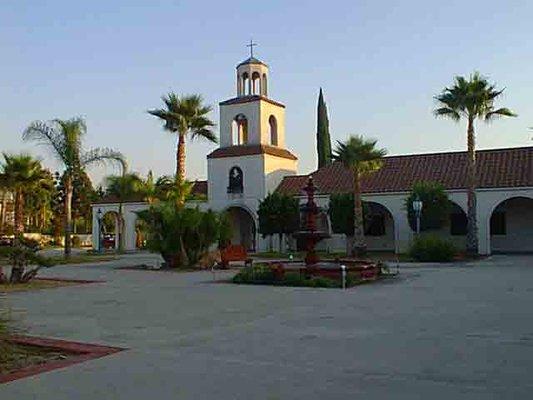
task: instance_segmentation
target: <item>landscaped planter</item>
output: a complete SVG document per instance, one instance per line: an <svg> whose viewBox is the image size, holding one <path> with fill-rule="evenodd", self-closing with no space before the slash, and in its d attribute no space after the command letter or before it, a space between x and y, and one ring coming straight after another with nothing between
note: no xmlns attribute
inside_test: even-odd
<svg viewBox="0 0 533 400"><path fill-rule="evenodd" d="M11 381L65 367L93 359L100 358L106 356L125 350L124 348L105 346L83 343L52 339L16 335L6 338L7 344L13 344L22 348L35 349L40 349L42 357L33 360L37 363L29 363L15 369L10 369L5 373L0 373L0 383L10 382ZM51 356L47 358L47 353Z"/></svg>

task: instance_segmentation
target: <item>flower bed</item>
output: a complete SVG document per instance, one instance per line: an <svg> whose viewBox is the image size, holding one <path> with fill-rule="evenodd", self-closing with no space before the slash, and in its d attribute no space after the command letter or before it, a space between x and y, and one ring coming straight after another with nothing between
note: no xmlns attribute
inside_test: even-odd
<svg viewBox="0 0 533 400"><path fill-rule="evenodd" d="M284 286L307 287L342 288L342 273L341 269L314 267L316 268L285 268L283 264L274 263L272 264L257 264L252 267L244 268L233 277L232 282L238 284L248 284L265 285ZM383 277L380 266L374 266L369 268L359 267L348 267L346 270L346 287L352 287L364 283L378 280Z"/></svg>

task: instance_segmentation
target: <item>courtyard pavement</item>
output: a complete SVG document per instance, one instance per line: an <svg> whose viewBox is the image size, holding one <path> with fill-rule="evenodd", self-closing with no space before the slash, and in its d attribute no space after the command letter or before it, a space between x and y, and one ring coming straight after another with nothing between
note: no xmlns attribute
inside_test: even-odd
<svg viewBox="0 0 533 400"><path fill-rule="evenodd" d="M496 256L473 264L402 268L397 282L366 285L347 290L248 286L214 283L210 272L184 273L118 270L112 267L155 261L153 255L127 255L120 260L91 266L58 266L45 271L44 275L107 281L102 283L12 294L4 300L28 334L123 347L130 349L110 356L1 385L1 400L124 399L389 399L531 399L533 391L533 256ZM219 272L217 277L230 276Z"/></svg>

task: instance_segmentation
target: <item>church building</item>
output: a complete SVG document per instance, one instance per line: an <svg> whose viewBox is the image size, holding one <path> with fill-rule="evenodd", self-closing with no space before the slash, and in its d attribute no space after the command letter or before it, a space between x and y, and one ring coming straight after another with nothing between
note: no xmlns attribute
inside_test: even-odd
<svg viewBox="0 0 533 400"><path fill-rule="evenodd" d="M311 175L319 191L318 202L327 209L330 194L352 192L352 174L337 162L305 175L297 175L297 158L285 145L285 105L269 97L269 67L253 55L236 66L236 97L220 102L220 146L207 156L208 180L195 182L193 192L204 194L208 200L188 202L188 206L229 212L233 227L233 244L242 244L249 252L266 251L270 243L258 234L258 205L268 194L275 191L303 198L302 189ZM408 222L405 201L414 183L422 180L439 182L444 186L453 205L448 223L437 233L454 241L459 248L464 248L466 241L466 180L467 164L466 151L385 157L383 169L362 181L363 198L373 209L375 217L365 233L369 250L386 251L401 253L407 250L414 233ZM497 252L533 252L533 147L483 150L477 152L478 177L477 204L479 250L482 255ZM148 204L139 199L132 199L120 207L116 199L108 199L93 204L93 248L98 248L99 219L108 212L116 214L121 210L125 224L125 251L135 251L137 241L135 212L147 208ZM345 250L345 236L332 234L331 238L320 243L322 249L336 251Z"/></svg>

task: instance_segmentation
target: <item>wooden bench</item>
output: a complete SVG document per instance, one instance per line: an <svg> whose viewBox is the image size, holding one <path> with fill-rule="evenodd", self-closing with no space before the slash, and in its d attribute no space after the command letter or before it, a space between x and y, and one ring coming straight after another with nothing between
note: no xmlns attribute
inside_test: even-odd
<svg viewBox="0 0 533 400"><path fill-rule="evenodd" d="M251 266L253 261L248 255L246 249L241 245L229 245L221 250L221 268L228 268L231 262L239 261L243 261L246 266Z"/></svg>

